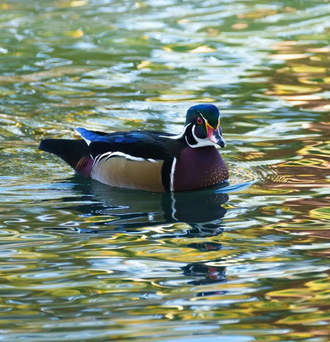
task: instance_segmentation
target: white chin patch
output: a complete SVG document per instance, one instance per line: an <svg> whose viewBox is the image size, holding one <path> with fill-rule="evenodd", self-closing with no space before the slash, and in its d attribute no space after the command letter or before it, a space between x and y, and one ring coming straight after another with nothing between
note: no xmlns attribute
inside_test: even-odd
<svg viewBox="0 0 330 342"><path fill-rule="evenodd" d="M188 140L186 139L187 144L192 148L197 148L209 146L216 146L216 144L211 141L207 138L203 139L198 138L195 133L195 125L194 125L192 130L192 134L194 138L197 143L193 145L189 144Z"/></svg>

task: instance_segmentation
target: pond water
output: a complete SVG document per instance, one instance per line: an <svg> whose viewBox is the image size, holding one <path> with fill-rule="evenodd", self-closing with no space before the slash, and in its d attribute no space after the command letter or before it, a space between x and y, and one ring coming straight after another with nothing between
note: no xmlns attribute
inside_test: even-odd
<svg viewBox="0 0 330 342"><path fill-rule="evenodd" d="M330 116L330 2L326 0L295 1L215 0L148 0L144 1L102 0L2 0L0 4L0 237L0 341L186 341L197 342L300 341L308 342L330 341L330 265L329 261L330 231ZM229 166L231 182L228 188L170 195L116 189L74 175L73 171L55 156L40 152L37 147L42 138L73 138L73 127L110 131L145 129L179 133L182 129L187 108L195 103L215 103L221 111L224 136L228 145L221 153Z"/></svg>

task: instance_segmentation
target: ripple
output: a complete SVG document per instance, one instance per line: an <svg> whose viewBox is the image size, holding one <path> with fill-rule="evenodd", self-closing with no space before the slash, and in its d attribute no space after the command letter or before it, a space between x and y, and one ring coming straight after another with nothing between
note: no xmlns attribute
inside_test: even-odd
<svg viewBox="0 0 330 342"><path fill-rule="evenodd" d="M328 320L329 256L329 96L329 4L319 0L306 2L261 4L254 1L224 1L181 2L176 0L125 2L118 0L37 2L19 1L0 3L1 38L0 43L0 122L1 156L0 261L0 340L51 341L65 340L222 341L283 340L326 341L329 334ZM221 152L230 169L230 183L221 187L179 194L155 194L111 188L73 176L73 171L54 156L40 153L36 147L42 138L73 139L72 128L82 126L97 130L117 131L138 129L181 133L187 108L198 102L213 103L221 109L224 137L229 144Z"/></svg>

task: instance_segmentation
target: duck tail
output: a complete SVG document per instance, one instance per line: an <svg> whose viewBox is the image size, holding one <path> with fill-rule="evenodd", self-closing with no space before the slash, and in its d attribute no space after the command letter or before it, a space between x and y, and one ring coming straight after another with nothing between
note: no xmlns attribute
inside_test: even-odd
<svg viewBox="0 0 330 342"><path fill-rule="evenodd" d="M39 146L39 149L46 152L52 153L58 156L71 166L74 170L83 175L90 178L91 169L93 164L93 159L91 158L88 146L84 140L77 140L55 139L46 139L42 140Z"/></svg>

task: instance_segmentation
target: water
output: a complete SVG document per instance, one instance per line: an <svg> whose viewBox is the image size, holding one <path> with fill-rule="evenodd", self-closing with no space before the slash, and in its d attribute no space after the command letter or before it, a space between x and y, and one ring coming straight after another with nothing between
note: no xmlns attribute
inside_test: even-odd
<svg viewBox="0 0 330 342"><path fill-rule="evenodd" d="M206 342L293 341L316 342L329 340L329 273L329 222L330 218L329 155L330 109L329 75L330 1L215 1L152 0L141 2L112 0L63 0L53 1L17 0L0 2L0 146L1 150L0 195L0 341L137 341ZM148 129L179 133L182 129L186 110L194 103L212 102L220 108L227 147L222 153L231 170L230 187L174 196L109 188L97 182L82 179L56 157L37 151L38 144L42 138L73 138L72 129L77 126L100 130Z"/></svg>

